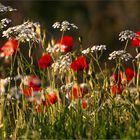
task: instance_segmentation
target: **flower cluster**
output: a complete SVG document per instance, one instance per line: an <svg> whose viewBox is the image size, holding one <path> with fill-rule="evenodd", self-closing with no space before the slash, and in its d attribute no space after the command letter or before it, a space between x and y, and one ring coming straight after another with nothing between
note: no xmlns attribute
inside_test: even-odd
<svg viewBox="0 0 140 140"><path fill-rule="evenodd" d="M43 97L41 91L41 80L39 79L40 78L34 75L28 75L30 76L26 76L22 78L21 86L22 94L26 97L27 97L28 100L32 102L33 101L34 101L38 104L40 104L42 101Z"/></svg>
<svg viewBox="0 0 140 140"><path fill-rule="evenodd" d="M108 59L110 60L119 59L127 61L132 58L131 54L126 52L127 51L121 50L117 50L119 51L114 51L110 54L109 55Z"/></svg>
<svg viewBox="0 0 140 140"><path fill-rule="evenodd" d="M70 36L65 36L63 37L57 41L57 42L53 47L49 47L45 50L49 53L53 53L51 54L58 52L66 53L71 51L73 47L73 38Z"/></svg>
<svg viewBox="0 0 140 140"><path fill-rule="evenodd" d="M68 83L66 84L61 86L60 88L61 92L69 93L71 89L74 84L74 82L70 82L72 83ZM66 94L66 96L67 96L67 95Z"/></svg>
<svg viewBox="0 0 140 140"><path fill-rule="evenodd" d="M37 42L37 44L40 40L40 38L38 36L37 32L34 30L40 26L39 23L35 23L28 21L24 22L23 24L8 28L6 31L3 31L3 37L6 37L10 39L14 37L15 39L20 41L21 42L27 42L25 41L29 42L31 41L32 42Z"/></svg>
<svg viewBox="0 0 140 140"><path fill-rule="evenodd" d="M50 54L45 54L39 59L38 64L39 68L41 69L45 69L50 66L51 66L51 65L53 61L53 60Z"/></svg>
<svg viewBox="0 0 140 140"><path fill-rule="evenodd" d="M95 52L100 51L106 50L106 45L94 45L93 47L89 48L86 49L82 51L82 54L87 54Z"/></svg>
<svg viewBox="0 0 140 140"><path fill-rule="evenodd" d="M73 46L73 38L70 36L64 36L62 39L58 40L56 45L55 46L57 49L58 47L60 51L66 53L72 50Z"/></svg>
<svg viewBox="0 0 140 140"><path fill-rule="evenodd" d="M89 66L88 64L85 56L79 56L78 58L71 63L70 68L74 71L79 71L88 70Z"/></svg>
<svg viewBox="0 0 140 140"><path fill-rule="evenodd" d="M0 56L3 57L7 58L11 56L16 52L18 48L18 44L17 40L10 40L6 42L0 49Z"/></svg>
<svg viewBox="0 0 140 140"><path fill-rule="evenodd" d="M55 61L52 65L52 69L53 67L54 72L59 72L60 73L65 72L63 73L67 72L72 61L71 54L69 53L65 54L67 55L62 55L56 60L58 61Z"/></svg>
<svg viewBox="0 0 140 140"><path fill-rule="evenodd" d="M78 28L75 24L71 23L67 22L69 21L63 21L62 23L58 22L56 22L51 26L54 28L55 28L59 29L60 27L60 31L66 31L71 29L72 28L78 29Z"/></svg>
<svg viewBox="0 0 140 140"><path fill-rule="evenodd" d="M1 20L0 23L0 29L7 27L7 23L8 24L12 21L9 19L5 18Z"/></svg>
<svg viewBox="0 0 140 140"><path fill-rule="evenodd" d="M129 83L133 78L136 74L131 68L127 68L126 67L125 72L120 71L119 73L113 73L112 77L111 86L112 93L117 94L117 93L121 93L125 88L125 84L129 84Z"/></svg>
<svg viewBox="0 0 140 140"><path fill-rule="evenodd" d="M124 30L126 31L122 31L119 35L119 40L123 41L126 40L130 39L131 40L136 37L136 33L132 32L134 31L128 30Z"/></svg>
<svg viewBox="0 0 140 140"><path fill-rule="evenodd" d="M11 8L13 7L8 6L4 6L4 5L0 3L0 14L2 12L6 12L11 11L9 12L14 11L16 11L16 9Z"/></svg>

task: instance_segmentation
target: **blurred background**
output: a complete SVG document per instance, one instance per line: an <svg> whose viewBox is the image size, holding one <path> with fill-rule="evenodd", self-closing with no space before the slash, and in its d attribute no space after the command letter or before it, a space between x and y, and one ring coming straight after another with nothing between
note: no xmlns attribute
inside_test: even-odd
<svg viewBox="0 0 140 140"><path fill-rule="evenodd" d="M55 1L39 0L16 0L18 1L10 0L4 0L0 2L6 6L8 5L19 10L16 12L11 12L4 15L5 17L9 17L12 21L12 26L20 24L25 20L31 20L35 22L40 22L41 25L46 31L48 39L52 36L56 37L54 38L60 37L60 32L52 29L52 24L57 21L61 21L66 20L73 23L79 27L78 31L68 32L67 31L67 35L73 35L76 41L80 35L83 37L83 44L84 48L91 47L94 45L103 44L107 45L108 51L104 54L102 58L102 62L107 61L108 55L112 51L124 48L125 42L121 42L117 39L120 32L127 29L131 30L136 31L140 30L140 0L77 0L79 1L73 0L62 0L64 1L59 0ZM128 51L135 55L135 52L130 43Z"/></svg>

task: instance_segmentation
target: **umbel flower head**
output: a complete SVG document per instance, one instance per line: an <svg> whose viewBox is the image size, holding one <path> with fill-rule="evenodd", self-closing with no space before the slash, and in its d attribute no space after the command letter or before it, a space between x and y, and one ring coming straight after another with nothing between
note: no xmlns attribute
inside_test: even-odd
<svg viewBox="0 0 140 140"><path fill-rule="evenodd" d="M50 54L46 54L44 55L39 59L38 64L38 65L40 69L44 69L48 67L52 64L53 60Z"/></svg>
<svg viewBox="0 0 140 140"><path fill-rule="evenodd" d="M55 28L59 29L60 27L60 31L66 31L71 29L72 28L78 29L78 28L75 24L71 23L70 23L67 21L62 21L64 22L59 23L61 22L55 22L52 26L55 30Z"/></svg>
<svg viewBox="0 0 140 140"><path fill-rule="evenodd" d="M132 58L131 54L126 52L127 51L121 50L117 50L119 51L114 51L110 54L109 55L108 59L111 60L118 59L122 60L127 61Z"/></svg>
<svg viewBox="0 0 140 140"><path fill-rule="evenodd" d="M65 36L56 42L58 43L54 46L57 48L59 48L60 51L66 53L72 50L73 46L73 38L70 36Z"/></svg>
<svg viewBox="0 0 140 140"><path fill-rule="evenodd" d="M16 51L18 47L18 43L17 40L8 40L0 49L0 56L2 57L6 57L6 58L13 55Z"/></svg>
<svg viewBox="0 0 140 140"><path fill-rule="evenodd" d="M119 35L119 40L124 41L130 39L131 40L136 37L136 35L133 31L129 30L124 30L126 31L122 31Z"/></svg>
<svg viewBox="0 0 140 140"><path fill-rule="evenodd" d="M13 7L8 6L4 6L4 5L0 3L0 13L5 12L11 11L9 12L14 11L16 11L16 9L11 8Z"/></svg>
<svg viewBox="0 0 140 140"><path fill-rule="evenodd" d="M5 18L1 20L0 23L0 29L5 28L3 27L7 27L7 23L8 24L12 21L9 19Z"/></svg>
<svg viewBox="0 0 140 140"><path fill-rule="evenodd" d="M53 67L54 72L61 73L61 72L66 73L69 69L69 67L72 61L71 55L72 54L68 53L64 55L61 55L52 65L52 69Z"/></svg>
<svg viewBox="0 0 140 140"><path fill-rule="evenodd" d="M106 50L106 45L95 45L90 48L88 48L82 51L82 54L85 54L94 53L94 52Z"/></svg>
<svg viewBox="0 0 140 140"><path fill-rule="evenodd" d="M6 37L10 39L13 37L17 40L21 42L27 42L25 41L30 42L37 42L37 44L40 40L40 37L39 39L37 32L36 33L35 28L38 28L40 26L39 23L35 23L28 21L24 22L23 24L8 28L6 31L3 31L3 37Z"/></svg>
<svg viewBox="0 0 140 140"><path fill-rule="evenodd" d="M78 58L71 63L70 68L74 71L80 71L87 70L89 67L88 62L87 64L86 57L84 56L79 56Z"/></svg>

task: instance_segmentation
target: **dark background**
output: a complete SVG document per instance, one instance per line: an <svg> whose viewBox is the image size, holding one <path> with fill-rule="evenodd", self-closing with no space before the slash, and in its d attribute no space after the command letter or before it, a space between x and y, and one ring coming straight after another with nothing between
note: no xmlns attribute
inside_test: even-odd
<svg viewBox="0 0 140 140"><path fill-rule="evenodd" d="M118 40L118 36L121 31L127 29L131 30L136 31L140 30L140 0L81 0L77 1L73 0L57 1L35 0L19 0L15 1L11 0L7 1L4 0L0 2L6 6L8 5L19 10L16 12L5 13L4 17L9 17L12 21L11 27L18 24L22 24L24 20L31 20L35 22L40 22L41 26L46 30L47 35L47 39L51 38L52 35L56 38L60 37L60 32L53 30L51 26L54 22L59 21L67 20L73 23L79 27L78 31L69 32L65 33L68 34L73 35L76 41L78 40L78 36L83 36L83 48L91 47L94 45L103 44L107 45L107 52L103 54L102 61L103 62L107 61L108 55L112 51L124 48L125 42L121 42ZM127 51L134 55L136 54L130 43Z"/></svg>

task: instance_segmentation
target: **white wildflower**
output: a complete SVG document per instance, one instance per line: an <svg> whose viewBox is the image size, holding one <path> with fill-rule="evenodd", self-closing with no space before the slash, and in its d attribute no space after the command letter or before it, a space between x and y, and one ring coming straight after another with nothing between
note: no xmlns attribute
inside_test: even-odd
<svg viewBox="0 0 140 140"><path fill-rule="evenodd" d="M4 5L0 3L0 13L5 12L11 11L9 12L14 11L16 11L16 9L11 8L13 7L8 6L4 6Z"/></svg>
<svg viewBox="0 0 140 140"><path fill-rule="evenodd" d="M136 33L132 32L134 31L128 30L124 30L126 31L122 31L119 35L119 40L124 41L126 40L135 38L137 36Z"/></svg>
<svg viewBox="0 0 140 140"><path fill-rule="evenodd" d="M52 64L52 69L53 67L54 72L59 72L59 73L63 72L67 72L72 61L72 59L70 53L68 53L65 55L60 56L58 60Z"/></svg>
<svg viewBox="0 0 140 140"><path fill-rule="evenodd" d="M56 28L60 28L61 25L60 22L56 22L51 26L55 29Z"/></svg>
<svg viewBox="0 0 140 140"><path fill-rule="evenodd" d="M132 58L131 54L126 52L127 51L121 50L117 50L119 51L114 51L110 54L109 55L108 59L110 60L119 59L127 61Z"/></svg>
<svg viewBox="0 0 140 140"><path fill-rule="evenodd" d="M106 50L106 45L95 45L91 48L91 52L98 51Z"/></svg>
<svg viewBox="0 0 140 140"><path fill-rule="evenodd" d="M5 18L1 20L0 23L0 27L1 29L7 26L7 24L8 24L12 21L9 19Z"/></svg>
<svg viewBox="0 0 140 140"><path fill-rule="evenodd" d="M93 47L89 48L86 49L82 51L82 54L85 54L94 53L94 52L106 50L106 45L94 45Z"/></svg>
<svg viewBox="0 0 140 140"><path fill-rule="evenodd" d="M32 42L37 42L37 44L40 40L40 38L39 38L37 33L34 29L39 27L40 26L39 23L35 23L28 21L24 22L23 24L8 28L6 31L3 31L3 37L7 37L7 38L11 39L11 37L14 37L14 39L18 40L22 42L28 41L27 42L31 41Z"/></svg>
<svg viewBox="0 0 140 140"><path fill-rule="evenodd" d="M17 100L18 99L20 98L22 94L22 90L15 86L15 87L10 88L10 93L11 97L13 97L14 99L14 96Z"/></svg>
<svg viewBox="0 0 140 140"><path fill-rule="evenodd" d="M51 47L46 48L46 51L49 53L53 54L57 52L60 52L59 44L57 44Z"/></svg>
<svg viewBox="0 0 140 140"><path fill-rule="evenodd" d="M88 54L92 51L90 50L92 49L88 48L84 50L83 49L82 54Z"/></svg>
<svg viewBox="0 0 140 140"><path fill-rule="evenodd" d="M75 24L71 23L70 23L67 21L62 21L64 22L59 23L61 22L56 22L51 26L55 29L56 27L57 29L60 28L60 31L66 31L71 29L72 28L78 29L78 28Z"/></svg>

